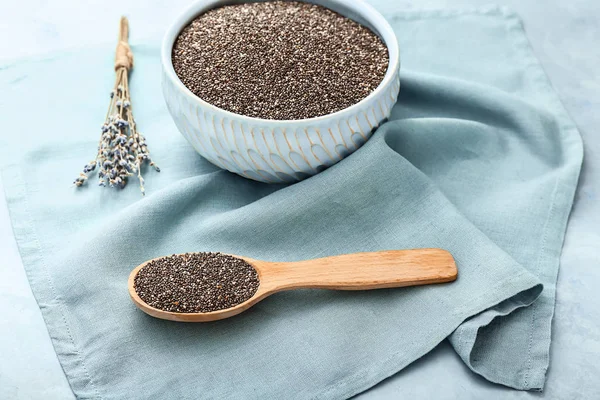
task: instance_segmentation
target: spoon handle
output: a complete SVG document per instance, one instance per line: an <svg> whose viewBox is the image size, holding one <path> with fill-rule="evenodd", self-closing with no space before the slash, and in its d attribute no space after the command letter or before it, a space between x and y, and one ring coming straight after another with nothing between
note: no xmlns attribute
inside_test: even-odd
<svg viewBox="0 0 600 400"><path fill-rule="evenodd" d="M457 276L457 270L453 257L448 251L440 249L414 249L356 253L295 262L277 263L269 263L265 267L273 291L301 288L318 288L342 290L362 290L420 285L454 281Z"/></svg>

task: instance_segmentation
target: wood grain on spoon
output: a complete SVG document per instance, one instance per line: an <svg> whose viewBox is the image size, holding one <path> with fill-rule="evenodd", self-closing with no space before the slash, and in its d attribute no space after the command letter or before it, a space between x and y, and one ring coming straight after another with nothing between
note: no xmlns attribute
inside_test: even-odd
<svg viewBox="0 0 600 400"><path fill-rule="evenodd" d="M128 287L130 295L137 307L152 316L163 319L186 322L205 322L223 319L239 314L271 294L284 290L314 288L341 290L365 290L422 285L454 281L458 275L454 259L448 251L440 249L412 249L357 253L293 262L268 262L235 255L251 264L258 272L260 284L255 294L244 302L230 308L204 313L181 313L164 311L150 306L139 297L134 288L134 280L139 270L152 260L147 261L134 269L129 276Z"/></svg>

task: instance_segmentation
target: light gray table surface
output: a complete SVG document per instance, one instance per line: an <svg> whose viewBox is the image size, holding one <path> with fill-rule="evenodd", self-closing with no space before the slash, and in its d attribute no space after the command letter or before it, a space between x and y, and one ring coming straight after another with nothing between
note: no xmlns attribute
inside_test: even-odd
<svg viewBox="0 0 600 400"><path fill-rule="evenodd" d="M435 399L504 398L600 399L600 223L600 72L600 0L497 0L496 4L509 7L521 15L532 46L566 107L580 129L585 143L585 161L561 259L551 353L551 364L544 393L519 392L488 383L469 371L446 343L396 375L358 396L362 399L430 398ZM118 17L122 14L130 16L133 38L159 41L167 25L191 0L92 0L83 2L74 0L0 0L0 63L17 58L108 42L114 39ZM13 235L5 200L0 200L0 368L0 399L72 399L73 395L56 357L41 314L29 286ZM478 0L428 0L418 1L370 0L380 11L443 8L463 9L483 6ZM0 112L0 120L8 117Z"/></svg>

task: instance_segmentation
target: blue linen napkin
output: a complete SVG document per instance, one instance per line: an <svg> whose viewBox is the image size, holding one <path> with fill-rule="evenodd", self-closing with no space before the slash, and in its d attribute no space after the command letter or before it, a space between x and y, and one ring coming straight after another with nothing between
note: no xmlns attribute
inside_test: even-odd
<svg viewBox="0 0 600 400"><path fill-rule="evenodd" d="M133 181L123 192L90 187L78 191L68 186L81 167L93 154L112 82L112 45L1 66L0 79L5 149L3 179L13 227L27 273L58 356L75 394L80 398L344 398L360 392L407 366L447 337L470 369L490 380L519 389L542 389L549 358L550 332L559 256L582 158L581 139L532 54L517 17L502 10L492 9L480 12L409 12L388 16L399 37L403 58L402 89L391 119L355 154L313 178L288 187L256 183L218 169L199 157L177 132L161 99L158 47L135 45L136 67L132 82L134 113L163 172L146 171L147 198L141 197ZM180 324L153 319L135 308L128 298L126 283L130 270L146 259L177 252L215 250L274 260L294 260L349 252L439 246L455 254L460 278L452 284L363 292L305 290L274 295L237 318L209 324Z"/></svg>

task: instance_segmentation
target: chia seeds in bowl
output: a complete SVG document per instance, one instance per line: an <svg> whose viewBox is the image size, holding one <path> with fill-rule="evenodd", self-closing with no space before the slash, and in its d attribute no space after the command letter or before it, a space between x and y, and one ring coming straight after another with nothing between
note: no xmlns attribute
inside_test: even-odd
<svg viewBox="0 0 600 400"><path fill-rule="evenodd" d="M161 51L163 93L166 104L177 128L200 155L219 167L253 180L270 183L295 182L319 173L356 151L390 115L400 88L400 58L398 44L394 31L382 15L362 0L315 0L283 2L242 2L227 0L197 0L175 20L165 35ZM227 24L224 16L229 13L241 23ZM274 14L287 21L287 25L271 21ZM313 40L304 42L298 31L306 33ZM214 25L206 25L203 18L214 21ZM200 32L213 39L208 41ZM296 20L303 14L307 19ZM248 14L247 20L239 15Z"/></svg>
<svg viewBox="0 0 600 400"><path fill-rule="evenodd" d="M366 27L323 6L293 1L274 1L228 5L210 10L198 16L179 34L172 51L173 66L178 77L186 87L201 99L227 111L257 118L279 120L295 120L311 118L333 113L357 103L371 93L381 82L387 70L389 60L387 47L378 36Z"/></svg>

